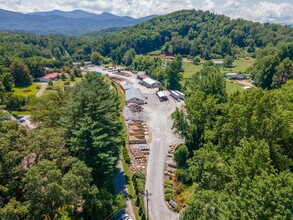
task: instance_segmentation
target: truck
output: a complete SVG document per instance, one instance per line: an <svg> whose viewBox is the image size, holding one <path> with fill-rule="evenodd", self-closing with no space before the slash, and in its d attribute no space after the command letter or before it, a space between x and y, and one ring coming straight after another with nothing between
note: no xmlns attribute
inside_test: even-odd
<svg viewBox="0 0 293 220"><path fill-rule="evenodd" d="M166 95L163 91L158 91L157 94L158 97L161 102L163 101L167 101L168 99Z"/></svg>
<svg viewBox="0 0 293 220"><path fill-rule="evenodd" d="M185 96L185 94L181 93L181 92L176 90L175 92L179 94L180 98L180 99L184 100Z"/></svg>
<svg viewBox="0 0 293 220"><path fill-rule="evenodd" d="M175 91L170 91L170 95L177 100L179 100L180 99L180 95Z"/></svg>

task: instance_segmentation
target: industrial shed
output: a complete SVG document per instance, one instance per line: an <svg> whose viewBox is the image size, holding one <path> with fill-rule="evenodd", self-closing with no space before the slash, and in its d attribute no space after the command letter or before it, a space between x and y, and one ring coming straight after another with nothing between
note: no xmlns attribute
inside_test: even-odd
<svg viewBox="0 0 293 220"><path fill-rule="evenodd" d="M132 103L140 105L144 104L144 97L140 90L140 89L132 87L132 88L127 89L125 92L125 100L126 104L128 104Z"/></svg>
<svg viewBox="0 0 293 220"><path fill-rule="evenodd" d="M143 82L142 80L144 86L146 86L148 88L157 88L161 86L161 83L153 79L149 78L145 78L144 80L143 78Z"/></svg>

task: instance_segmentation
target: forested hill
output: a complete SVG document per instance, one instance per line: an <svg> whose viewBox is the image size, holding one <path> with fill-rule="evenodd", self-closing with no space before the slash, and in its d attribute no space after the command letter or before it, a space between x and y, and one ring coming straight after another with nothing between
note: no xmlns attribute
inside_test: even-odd
<svg viewBox="0 0 293 220"><path fill-rule="evenodd" d="M15 12L8 11L0 9L0 31L12 31L32 33L43 34L64 34L69 35L76 36L100 30L108 28L117 27L126 27L134 25L152 18L155 16L150 16L137 19L125 16L123 17L118 16L108 13L96 14L78 10L68 12L58 11L58 10L46 12L41 12L26 14Z"/></svg>
<svg viewBox="0 0 293 220"><path fill-rule="evenodd" d="M235 55L239 54L241 50L252 52L261 47L271 44L275 45L281 42L293 42L293 27L285 26L274 24L264 24L248 21L241 19L233 20L223 15L217 15L213 13L194 10L179 11L163 16L159 16L115 34L110 37L105 38L100 41L100 50L104 55L120 53L132 47L136 52L141 54L160 49L176 54L189 55L193 56L198 55L206 59L215 58L227 55Z"/></svg>

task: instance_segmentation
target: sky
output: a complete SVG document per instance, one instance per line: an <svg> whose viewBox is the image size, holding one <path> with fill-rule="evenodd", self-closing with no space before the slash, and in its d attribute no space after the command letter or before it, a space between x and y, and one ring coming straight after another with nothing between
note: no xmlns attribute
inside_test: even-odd
<svg viewBox="0 0 293 220"><path fill-rule="evenodd" d="M293 0L0 0L0 8L2 9L26 13L30 12L59 10L68 11L78 9L96 13L109 12L120 16L143 17L149 15L160 15L183 9L194 9L209 10L218 14L224 14L232 18L242 18L255 21L288 24L293 24Z"/></svg>

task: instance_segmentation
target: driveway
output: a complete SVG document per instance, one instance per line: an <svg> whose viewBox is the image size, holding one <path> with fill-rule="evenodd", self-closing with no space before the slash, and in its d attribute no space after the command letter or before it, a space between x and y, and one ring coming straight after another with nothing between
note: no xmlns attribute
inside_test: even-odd
<svg viewBox="0 0 293 220"><path fill-rule="evenodd" d="M150 154L148 158L146 182L146 189L151 194L149 197L149 220L178 220L180 215L169 210L164 199L164 166L170 144L176 144L184 142L176 135L172 129L173 119L172 121L171 115L176 109L176 107L180 107L182 103L175 101L171 96L167 102L160 102L156 94L157 89L150 89L138 84L139 80L136 79L136 75L131 74L131 77L118 76L134 84L134 86L140 89L144 96L148 97L146 105L143 105L144 111L139 114L139 118L145 121L152 138L150 145ZM101 72L108 75L117 77L118 75L110 73L99 67L93 67L88 70Z"/></svg>
<svg viewBox="0 0 293 220"><path fill-rule="evenodd" d="M41 87L41 88L36 95L36 97L41 97L46 88L47 88L48 84L49 83L37 83L42 86Z"/></svg>
<svg viewBox="0 0 293 220"><path fill-rule="evenodd" d="M179 214L173 212L169 210L166 204L164 197L164 168L165 162L170 144L177 143L175 144L182 143L182 141L176 134L175 136L172 127L173 121L171 115L176 109L176 107L180 107L180 103L179 103L171 98L166 102L160 102L155 94L148 94L148 104L144 106L144 114L146 123L150 132L152 136L152 141L150 144L150 154L148 160L147 170L146 189L151 194L149 197L149 220L172 220L179 219Z"/></svg>

